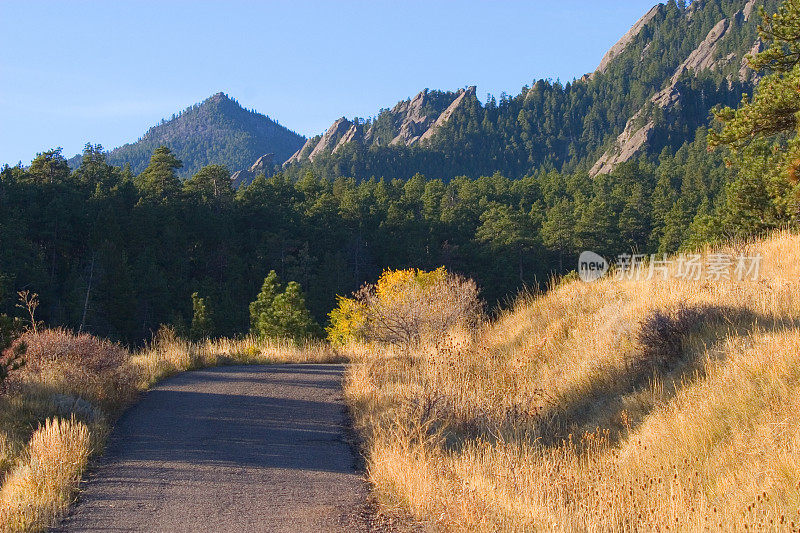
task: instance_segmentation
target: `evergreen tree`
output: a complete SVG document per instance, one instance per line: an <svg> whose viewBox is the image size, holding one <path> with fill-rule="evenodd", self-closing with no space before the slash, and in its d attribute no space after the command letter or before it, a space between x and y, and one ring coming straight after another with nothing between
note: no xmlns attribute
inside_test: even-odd
<svg viewBox="0 0 800 533"><path fill-rule="evenodd" d="M210 313L205 302L204 298L199 297L198 293L195 292L191 294L193 314L190 329L190 337L192 341L197 341L209 338L212 333L212 323Z"/></svg>
<svg viewBox="0 0 800 533"><path fill-rule="evenodd" d="M231 184L230 173L224 165L209 165L204 167L189 179L184 182L184 189L190 194L195 195L203 203L217 203L233 199L234 191Z"/></svg>
<svg viewBox="0 0 800 533"><path fill-rule="evenodd" d="M574 208L572 202L567 198L563 198L548 210L544 221L542 225L542 238L544 243L548 248L557 252L559 260L558 272L563 272L564 266L564 255L567 253L576 249L576 223L574 215Z"/></svg>
<svg viewBox="0 0 800 533"><path fill-rule="evenodd" d="M38 154L31 164L28 170L28 175L35 183L52 185L65 182L70 174L69 164L61 154L62 148L58 147Z"/></svg>
<svg viewBox="0 0 800 533"><path fill-rule="evenodd" d="M651 230L650 221L650 210L644 189L641 183L637 183L632 186L630 193L624 200L624 206L619 216L618 225L618 230L620 237L621 244L625 250L636 249L641 250L646 249Z"/></svg>
<svg viewBox="0 0 800 533"><path fill-rule="evenodd" d="M745 176L729 198L730 206L734 211L743 212L751 225L758 219L767 220L773 210L781 214L784 221L800 221L800 140L798 136L800 104L800 92L796 89L800 83L800 1L786 0L774 15L768 16L762 7L760 11L764 22L759 28L759 36L769 46L750 60L752 68L765 74L758 83L752 99L745 94L737 110L727 107L715 111L716 118L724 126L720 129L711 129L709 137L710 147L725 145L732 150L734 164L745 171ZM764 205L762 197L751 203L740 192L753 189L758 178L749 169L763 160L764 142L772 145L777 156L772 158L774 166L780 169L779 173L767 173L764 189L769 193L771 206ZM745 201L746 205L738 205L737 199ZM732 213L731 217L735 219L740 215ZM753 208L762 210L758 213L753 212Z"/></svg>
<svg viewBox="0 0 800 533"><path fill-rule="evenodd" d="M277 273L272 269L264 280L257 298L249 305L250 315L250 327L251 333L261 336L264 329L261 324L272 324L276 321L272 313L272 305L276 296L279 294L279 285Z"/></svg>
<svg viewBox="0 0 800 533"><path fill-rule="evenodd" d="M277 295L273 301L271 317L275 320L273 324L261 324L261 336L289 338L297 342L308 338L315 334L318 328L307 309L305 303L305 297L302 292L300 284L294 281L290 281L283 292Z"/></svg>
<svg viewBox="0 0 800 533"><path fill-rule="evenodd" d="M251 332L259 338L284 339L290 339L297 342L315 335L318 328L306 307L305 298L299 284L293 281L289 282L282 292L277 275L273 269L265 279L262 288L255 301L250 304Z"/></svg>
<svg viewBox="0 0 800 533"><path fill-rule="evenodd" d="M710 201L706 198L702 202L698 211L691 223L687 231L688 235L683 246L688 249L699 249L702 245L718 241L723 235L722 227L719 222L718 215L711 207Z"/></svg>
<svg viewBox="0 0 800 533"><path fill-rule="evenodd" d="M687 231L693 219L684 199L680 198L673 206L667 214L665 218L665 227L659 243L658 253L673 253L682 248L687 237Z"/></svg>
<svg viewBox="0 0 800 533"><path fill-rule="evenodd" d="M504 253L515 257L518 268L518 275L521 282L525 282L524 269L524 258L530 254L538 243L537 237L538 233L534 218L529 214L520 212L512 209L508 206L499 205L490 208L481 215L481 225L477 228L476 236L479 241L489 244L495 252Z"/></svg>
<svg viewBox="0 0 800 533"><path fill-rule="evenodd" d="M152 200L163 201L175 197L181 189L181 182L174 171L182 167L182 163L172 153L166 146L161 146L155 150L146 169L135 179L135 183L144 197Z"/></svg>

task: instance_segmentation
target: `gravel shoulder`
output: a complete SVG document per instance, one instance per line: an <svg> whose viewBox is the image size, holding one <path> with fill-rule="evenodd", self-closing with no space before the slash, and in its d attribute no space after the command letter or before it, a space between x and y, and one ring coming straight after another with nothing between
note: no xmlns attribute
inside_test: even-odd
<svg viewBox="0 0 800 533"><path fill-rule="evenodd" d="M356 532L371 530L367 513L368 489L357 469L356 457L348 441L346 411L341 392L342 365L275 365L221 367L188 372L167 380L149 392L117 422L106 449L82 487L79 500L57 531L172 531Z"/></svg>

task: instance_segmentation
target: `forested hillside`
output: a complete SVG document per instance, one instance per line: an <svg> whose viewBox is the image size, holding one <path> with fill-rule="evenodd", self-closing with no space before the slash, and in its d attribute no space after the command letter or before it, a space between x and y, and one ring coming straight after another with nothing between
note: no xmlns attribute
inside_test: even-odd
<svg viewBox="0 0 800 533"><path fill-rule="evenodd" d="M150 157L155 149L162 145L167 146L182 160L183 166L178 172L181 177L189 177L205 165L218 164L226 165L231 172L248 169L259 157L269 153L274 154L274 161L279 164L287 160L305 141L302 136L282 126L268 117L256 112L242 108L239 103L223 93L217 93L201 103L192 106L153 127L137 141L112 150L108 156L109 163L119 166L130 164L132 172L139 174L147 165ZM80 156L73 163L80 164Z"/></svg>
<svg viewBox="0 0 800 533"><path fill-rule="evenodd" d="M0 179L0 314L14 311L14 292L27 289L41 294L41 319L136 343L166 322L185 329L191 319L193 292L208 304L214 336L248 331L248 308L266 275L274 269L282 281L300 282L313 316L322 323L340 295L347 294L388 267L446 268L476 279L490 309L525 287L543 288L551 277L574 269L579 252L589 249L610 258L633 251L643 254L674 252L736 235L750 235L797 221L795 159L775 160L787 140L785 127L736 158L723 149L709 150L708 126L713 104L736 103L759 76L742 64L742 56L763 46L756 41L757 1L710 0L686 6L673 1L653 9L609 54L595 73L568 85L540 80L516 96L480 104L472 88L454 92L425 91L368 121L343 121L301 150L302 139L295 136L297 156L282 172L266 177L265 157L234 190L230 172L253 164L244 160L249 144L224 137L235 164L219 155L203 168L198 157L187 164L177 147L156 147L159 133L212 116L263 118L220 94L148 133L147 165L120 168L118 154L89 145L73 171L57 149L41 153L29 167L4 167ZM735 135L714 125L712 144L741 144L759 130L742 119ZM787 78L785 105L775 123L789 126L797 108L791 78ZM645 140L625 161L615 149L626 130ZM757 57L762 79L772 84L777 67L768 61L782 45ZM717 111L722 122L733 120L734 111ZM590 172L605 152L604 171ZM145 155L145 143L129 146Z"/></svg>
<svg viewBox="0 0 800 533"><path fill-rule="evenodd" d="M476 279L491 306L522 288L547 281L552 273L573 269L577 254L586 247L609 255L631 250L674 250L683 243L693 222L682 206L700 204L719 193L727 174L720 155L709 161L703 137L674 156L665 154L658 167L642 163L626 163L611 174L590 180L584 173L567 176L549 171L515 181L497 174L482 178L367 180L317 178L309 173L294 181L283 174L259 178L235 191L226 168L211 164L183 182L176 177L177 161L167 148L157 150L148 168L138 176L108 164L102 151L89 145L79 168L71 172L57 150L43 153L28 168L6 167L0 174L0 291L4 295L1 312L13 312L15 290L29 288L41 294L41 319L135 342L145 338L163 322L186 326L191 319L191 293L196 292L208 302L215 333L228 335L248 330L248 303L254 299L266 274L274 268L282 279L301 282L311 311L320 322L335 304L335 296L356 290L365 279L375 279L385 266L431 268L443 265Z"/></svg>
<svg viewBox="0 0 800 533"><path fill-rule="evenodd" d="M647 130L638 133L642 143L627 149L626 160L643 153L656 157L665 147L672 151L693 140L696 128L708 126L710 109L717 104L736 105L743 93L752 90L753 75L744 65L744 56L757 50L758 7L763 6L774 13L778 0L698 0L689 5L673 0L654 7L610 52L595 72L568 83L543 79L523 87L516 96L503 94L483 104L472 94L467 94L429 136L411 143L395 141L406 121L397 112L403 103L380 112L376 117L348 123L357 135L318 151L312 159L299 153L291 162L305 161L295 173L311 169L317 175L329 177L345 176L363 179L374 177L409 177L417 173L444 179L462 175L473 177L500 172L511 178L523 177L543 168L568 172L589 171L608 149L614 152L617 139L627 128L632 134L647 124ZM443 105L418 115L438 117ZM456 93L441 93L449 104ZM421 92L412 103L426 94ZM614 165L602 169L607 173Z"/></svg>

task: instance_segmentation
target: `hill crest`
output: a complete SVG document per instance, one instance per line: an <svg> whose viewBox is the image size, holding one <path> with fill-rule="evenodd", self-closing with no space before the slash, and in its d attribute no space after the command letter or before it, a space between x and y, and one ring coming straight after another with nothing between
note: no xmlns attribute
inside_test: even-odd
<svg viewBox="0 0 800 533"><path fill-rule="evenodd" d="M153 150L162 145L168 146L184 164L178 173L183 177L188 177L204 166L211 164L223 164L233 173L247 169L259 158L269 153L274 155L275 162L279 164L289 158L304 142L306 138L283 126L266 115L244 108L234 99L222 92L218 92L201 102L193 105L152 127L136 141L111 150L108 154L109 163L120 166L129 163L133 172L137 174L146 168Z"/></svg>

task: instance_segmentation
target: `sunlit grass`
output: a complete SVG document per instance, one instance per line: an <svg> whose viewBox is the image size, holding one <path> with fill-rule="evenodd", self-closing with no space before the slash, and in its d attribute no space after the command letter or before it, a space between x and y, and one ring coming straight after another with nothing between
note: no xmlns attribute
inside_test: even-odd
<svg viewBox="0 0 800 533"><path fill-rule="evenodd" d="M84 423L71 420L53 418L47 421L34 432L28 445L26 455L6 477L0 490L0 522L4 530L15 531L44 530L60 517L69 504L92 451L89 430Z"/></svg>
<svg viewBox="0 0 800 533"><path fill-rule="evenodd" d="M800 238L781 232L761 243L739 244L731 253L763 254L762 276L756 281L621 280L605 279L595 283L565 282L542 295L526 297L492 323L473 331L452 332L449 341L410 352L377 346L362 350L346 376L345 392L364 440L369 476L386 506L400 505L441 531L599 531L796 530L800 522L800 273Z"/></svg>

